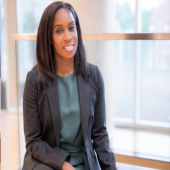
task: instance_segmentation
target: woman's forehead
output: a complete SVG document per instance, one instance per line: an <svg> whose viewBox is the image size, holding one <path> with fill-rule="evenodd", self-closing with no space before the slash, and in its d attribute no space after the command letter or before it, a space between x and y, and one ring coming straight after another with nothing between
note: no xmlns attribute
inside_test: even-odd
<svg viewBox="0 0 170 170"><path fill-rule="evenodd" d="M54 25L58 24L56 25L62 25L67 23L68 24L72 23L70 22L75 22L73 15L68 9L63 8L59 9L55 14L54 19Z"/></svg>

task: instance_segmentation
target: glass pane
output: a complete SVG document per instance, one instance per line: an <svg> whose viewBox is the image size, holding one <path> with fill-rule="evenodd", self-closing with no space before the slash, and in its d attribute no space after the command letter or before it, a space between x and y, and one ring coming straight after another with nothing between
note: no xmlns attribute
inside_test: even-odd
<svg viewBox="0 0 170 170"><path fill-rule="evenodd" d="M135 9L136 1L134 0L115 0L115 32L120 33L132 33L130 32L134 33L135 31Z"/></svg>
<svg viewBox="0 0 170 170"><path fill-rule="evenodd" d="M28 71L30 71L36 63L36 58L35 54L36 42L34 41L19 41L17 42L18 48L18 58L19 64L17 65L19 65L18 69L19 73L19 82L20 92L19 90L20 96L20 102L19 100L20 104L19 104L21 107L21 111L22 109L22 101L24 85Z"/></svg>
<svg viewBox="0 0 170 170"><path fill-rule="evenodd" d="M140 0L140 1L142 8L142 32L170 32L170 22L169 18L170 2L169 0Z"/></svg>
<svg viewBox="0 0 170 170"><path fill-rule="evenodd" d="M43 1L37 0L17 0L17 25L18 33L37 33L38 26L43 12L47 6L51 3L52 3L52 0L47 0Z"/></svg>
<svg viewBox="0 0 170 170"><path fill-rule="evenodd" d="M161 40L163 41L141 41L141 60L140 89L140 119L143 120L156 121L160 123L167 123L167 126L168 125L170 114L170 60L170 41L165 41Z"/></svg>
<svg viewBox="0 0 170 170"><path fill-rule="evenodd" d="M170 161L170 154L169 149L170 151L169 132L167 131L162 132L160 131L146 129L148 130L141 130L137 128L124 128L116 127L114 130L114 139L111 143L111 145L115 153L119 154L132 156L141 158L145 158L154 160L158 160L168 162ZM148 166L145 164L143 164L143 166Z"/></svg>
<svg viewBox="0 0 170 170"><path fill-rule="evenodd" d="M115 86L114 85L115 105L115 115L116 117L127 118L131 118L133 117L134 99L134 41L126 40L128 41L122 40L118 41L114 41L114 73L113 71Z"/></svg>

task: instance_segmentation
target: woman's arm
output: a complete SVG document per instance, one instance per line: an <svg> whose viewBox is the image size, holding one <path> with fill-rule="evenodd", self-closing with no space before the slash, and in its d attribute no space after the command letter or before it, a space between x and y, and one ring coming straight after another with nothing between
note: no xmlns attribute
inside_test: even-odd
<svg viewBox="0 0 170 170"><path fill-rule="evenodd" d="M92 130L92 137L94 150L96 151L99 162L102 170L117 170L116 165L116 163L114 155L111 149L110 150L110 145L108 137L108 133L106 127L106 123L105 104L104 87L104 83L103 78L99 69L97 67L98 73L98 84L97 82L98 87L97 102L96 100L95 109L94 122Z"/></svg>
<svg viewBox="0 0 170 170"><path fill-rule="evenodd" d="M70 161L71 156L66 152L56 147L52 147L48 145L49 144L42 140L42 126L40 122L38 111L38 89L33 77L30 72L29 72L26 79L24 91L23 102L23 106L24 126L25 139L26 143L26 148L31 156L35 158L41 162L49 166L54 169L58 169L58 170L62 168L62 165L66 159Z"/></svg>

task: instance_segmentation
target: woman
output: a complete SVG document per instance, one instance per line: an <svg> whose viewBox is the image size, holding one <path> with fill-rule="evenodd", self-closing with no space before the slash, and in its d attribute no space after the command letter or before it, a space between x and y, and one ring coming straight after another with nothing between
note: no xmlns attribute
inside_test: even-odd
<svg viewBox="0 0 170 170"><path fill-rule="evenodd" d="M102 76L97 66L87 63L84 46L82 41L81 30L78 18L76 12L70 4L62 2L54 2L47 7L44 12L41 19L38 30L36 52L37 60L37 64L32 71L28 72L25 85L23 102L24 122L24 128L26 144L26 152L24 160L23 170L61 170L100 170L99 166L103 170L117 170L114 155L109 146L108 134L106 128L105 113L104 85Z"/></svg>

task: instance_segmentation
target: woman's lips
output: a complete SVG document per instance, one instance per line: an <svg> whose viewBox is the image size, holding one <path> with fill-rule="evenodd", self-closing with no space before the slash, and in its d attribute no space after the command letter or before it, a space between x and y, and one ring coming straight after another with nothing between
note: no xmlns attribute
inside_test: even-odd
<svg viewBox="0 0 170 170"><path fill-rule="evenodd" d="M74 45L69 45L71 46L63 47L66 51L72 51L74 49Z"/></svg>

